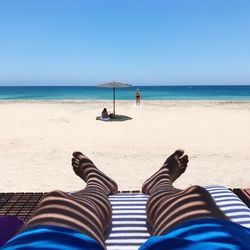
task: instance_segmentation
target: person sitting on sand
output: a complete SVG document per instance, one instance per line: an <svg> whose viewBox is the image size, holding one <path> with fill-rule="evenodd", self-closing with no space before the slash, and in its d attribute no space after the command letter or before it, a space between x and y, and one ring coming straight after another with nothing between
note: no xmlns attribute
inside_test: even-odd
<svg viewBox="0 0 250 250"><path fill-rule="evenodd" d="M106 108L104 108L101 115L102 118L109 118L109 116L108 112Z"/></svg>
<svg viewBox="0 0 250 250"><path fill-rule="evenodd" d="M199 186L192 186L182 190L175 188L172 183L185 172L188 162L188 157L183 150L176 150L165 162L162 167L143 184L142 191L150 196L147 203L147 220L152 229L150 238L141 246L139 250L192 249L249 249L250 243L250 229L231 222L217 206L208 191ZM21 231L3 246L1 250L28 249L102 250L106 249L104 238L104 233L111 220L112 208L108 196L117 193L117 184L110 178L98 169L91 160L80 152L74 152L72 160L73 171L87 184L83 190L70 194L60 191L53 191L47 194L41 201L36 211Z"/></svg>
<svg viewBox="0 0 250 250"><path fill-rule="evenodd" d="M140 106L141 96L139 88L137 88L136 93L136 106Z"/></svg>

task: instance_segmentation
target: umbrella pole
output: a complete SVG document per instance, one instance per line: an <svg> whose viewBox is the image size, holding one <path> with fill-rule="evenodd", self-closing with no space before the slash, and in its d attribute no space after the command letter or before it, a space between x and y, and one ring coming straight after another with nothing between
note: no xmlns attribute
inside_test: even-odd
<svg viewBox="0 0 250 250"><path fill-rule="evenodd" d="M115 88L113 88L113 112L115 118Z"/></svg>

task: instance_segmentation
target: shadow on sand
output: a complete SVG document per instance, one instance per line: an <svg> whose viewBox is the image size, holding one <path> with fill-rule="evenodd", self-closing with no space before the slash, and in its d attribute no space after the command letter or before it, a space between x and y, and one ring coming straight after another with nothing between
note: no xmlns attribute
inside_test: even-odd
<svg viewBox="0 0 250 250"><path fill-rule="evenodd" d="M121 122L129 120L130 120L134 119L128 116L122 115L115 115L115 117L104 119L103 120L100 116L96 117L96 121L97 120L108 122Z"/></svg>
<svg viewBox="0 0 250 250"><path fill-rule="evenodd" d="M122 115L114 115L116 116L112 118L108 121L111 122L120 122L134 119L128 116Z"/></svg>

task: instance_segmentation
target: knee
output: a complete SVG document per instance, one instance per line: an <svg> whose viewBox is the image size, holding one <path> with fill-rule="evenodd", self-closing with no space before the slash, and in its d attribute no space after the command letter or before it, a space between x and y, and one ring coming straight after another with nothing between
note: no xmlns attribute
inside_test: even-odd
<svg viewBox="0 0 250 250"><path fill-rule="evenodd" d="M198 185L194 185L192 186L188 188L187 188L186 192L188 193L197 194L204 195L208 194L208 191L204 188Z"/></svg>
<svg viewBox="0 0 250 250"><path fill-rule="evenodd" d="M51 198L64 197L67 195L65 192L59 190L56 190L52 191L46 194L42 197L42 201L43 200L47 198Z"/></svg>

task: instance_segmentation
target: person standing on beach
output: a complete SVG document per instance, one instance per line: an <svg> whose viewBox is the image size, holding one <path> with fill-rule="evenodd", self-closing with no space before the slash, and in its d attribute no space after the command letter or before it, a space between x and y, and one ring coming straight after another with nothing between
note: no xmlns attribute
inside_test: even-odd
<svg viewBox="0 0 250 250"><path fill-rule="evenodd" d="M137 88L136 93L136 106L140 106L141 96L139 88Z"/></svg>

